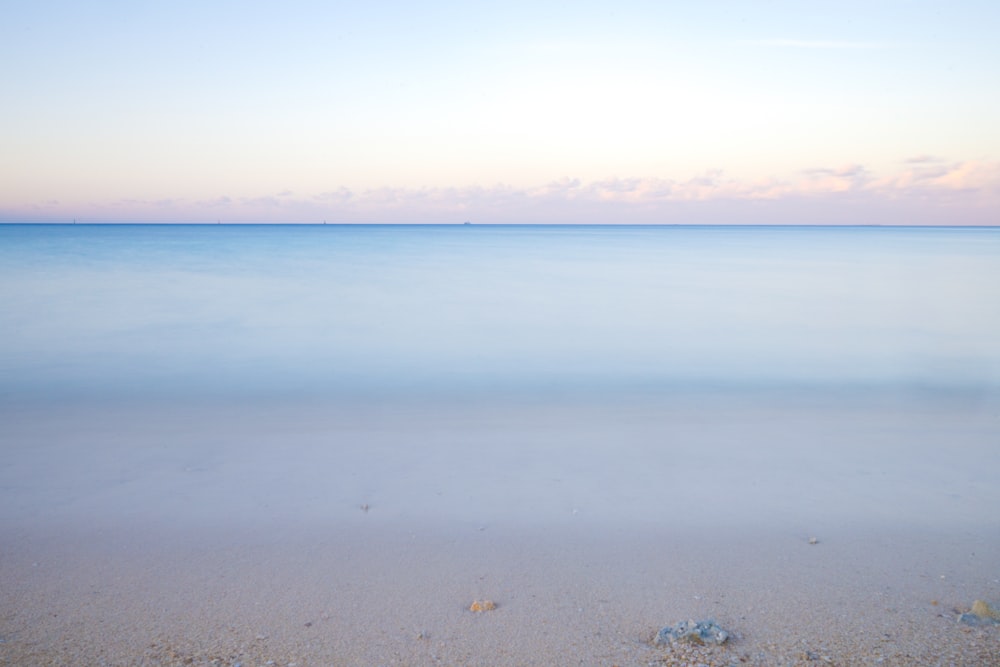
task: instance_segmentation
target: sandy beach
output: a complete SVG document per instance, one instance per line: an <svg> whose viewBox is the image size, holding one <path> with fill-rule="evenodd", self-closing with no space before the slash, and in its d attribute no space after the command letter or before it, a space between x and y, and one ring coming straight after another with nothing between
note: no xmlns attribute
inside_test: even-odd
<svg viewBox="0 0 1000 667"><path fill-rule="evenodd" d="M0 663L15 665L738 665L1000 665L1000 626L969 627L956 620L977 599L1000 603L1000 501L994 480L999 414L993 401L885 398L865 401L703 400L672 398L589 407L576 400L545 404L464 404L434 411L419 405L319 410L313 405L93 409L20 406L5 407L0 556ZM654 647L650 640L664 624L713 618L732 635L719 647ZM468 610L474 600L493 600L497 609L477 614Z"/></svg>

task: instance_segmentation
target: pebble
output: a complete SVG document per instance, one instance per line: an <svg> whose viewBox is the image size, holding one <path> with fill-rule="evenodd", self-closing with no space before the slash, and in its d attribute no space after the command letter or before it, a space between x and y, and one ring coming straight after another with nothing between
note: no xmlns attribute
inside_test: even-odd
<svg viewBox="0 0 1000 667"><path fill-rule="evenodd" d="M973 604L970 612L964 613L959 616L959 622L966 625L972 626L995 625L1000 624L1000 612L982 600L976 600Z"/></svg>
<svg viewBox="0 0 1000 667"><path fill-rule="evenodd" d="M1000 611L996 610L983 600L976 600L972 606L971 612L979 616L1000 622Z"/></svg>
<svg viewBox="0 0 1000 667"><path fill-rule="evenodd" d="M674 626L666 626L659 631L654 640L654 645L660 646L672 644L678 642L685 642L697 645L715 644L720 645L726 642L729 637L729 633L716 624L713 619L701 621L688 620L680 622Z"/></svg>

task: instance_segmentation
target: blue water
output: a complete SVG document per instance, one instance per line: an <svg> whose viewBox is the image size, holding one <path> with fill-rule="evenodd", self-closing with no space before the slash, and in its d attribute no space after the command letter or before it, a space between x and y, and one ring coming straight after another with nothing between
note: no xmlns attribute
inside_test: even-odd
<svg viewBox="0 0 1000 667"><path fill-rule="evenodd" d="M833 388L876 387L990 391L1000 388L1000 228L971 228L384 226L1 225L0 230L0 398L129 398L489 393L658 391L691 388Z"/></svg>

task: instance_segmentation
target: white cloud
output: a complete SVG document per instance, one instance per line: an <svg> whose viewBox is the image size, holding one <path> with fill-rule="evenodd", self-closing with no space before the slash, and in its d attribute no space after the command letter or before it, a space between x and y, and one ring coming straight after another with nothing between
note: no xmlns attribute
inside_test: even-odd
<svg viewBox="0 0 1000 667"><path fill-rule="evenodd" d="M748 45L757 46L805 49L846 49L850 50L879 49L889 48L886 44L871 42L862 42L835 40L785 39L763 39L761 40L748 40L741 43Z"/></svg>

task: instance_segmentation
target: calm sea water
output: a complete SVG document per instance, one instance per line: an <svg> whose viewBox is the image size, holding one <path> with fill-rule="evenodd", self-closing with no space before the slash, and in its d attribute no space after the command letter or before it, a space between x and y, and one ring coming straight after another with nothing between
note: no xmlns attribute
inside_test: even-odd
<svg viewBox="0 0 1000 667"><path fill-rule="evenodd" d="M656 390L692 387L910 387L988 391L1000 388L1000 229L706 227L360 226L1 225L0 240L0 395L6 398L274 396L409 393Z"/></svg>
<svg viewBox="0 0 1000 667"><path fill-rule="evenodd" d="M1000 229L609 227L71 226L0 226L0 525L33 531L44 525L212 525L379 520L447 522L674 526L767 523L799 536L843 524L965 526L996 536L1000 378Z"/></svg>

